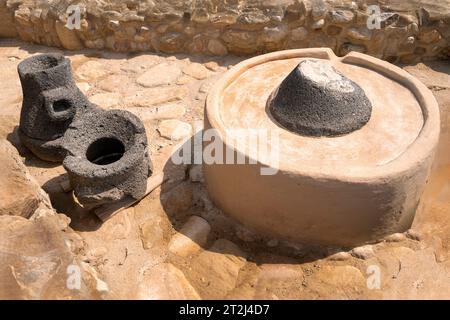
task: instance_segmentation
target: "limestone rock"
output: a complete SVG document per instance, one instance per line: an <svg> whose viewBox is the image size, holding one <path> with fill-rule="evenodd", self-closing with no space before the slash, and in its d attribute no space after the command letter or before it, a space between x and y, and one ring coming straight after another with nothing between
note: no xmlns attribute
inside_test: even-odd
<svg viewBox="0 0 450 320"><path fill-rule="evenodd" d="M164 85L168 85L176 83L177 79L181 75L181 71L176 65L163 63L157 65L153 67L147 71L137 79L137 83L145 87L150 88Z"/></svg>
<svg viewBox="0 0 450 320"><path fill-rule="evenodd" d="M302 287L304 276L302 270L299 266L286 264L262 264L260 270L255 287L255 292L254 299L270 299L274 296L281 296L287 298L295 299L295 291Z"/></svg>
<svg viewBox="0 0 450 320"><path fill-rule="evenodd" d="M365 260L372 258L375 254L371 245L364 245L366 246L357 247L353 249L352 249L351 253L354 257Z"/></svg>
<svg viewBox="0 0 450 320"><path fill-rule="evenodd" d="M102 108L109 109L107 108L112 108L118 106L121 100L121 96L120 93L114 92L108 92L106 93L100 93L93 96L89 98L90 101L95 104Z"/></svg>
<svg viewBox="0 0 450 320"><path fill-rule="evenodd" d="M204 66L208 69L215 72L219 70L220 67L219 66L217 62L214 61L211 61L204 63Z"/></svg>
<svg viewBox="0 0 450 320"><path fill-rule="evenodd" d="M97 86L101 89L109 92L116 93L126 92L131 89L132 82L131 78L126 75L122 75L114 74L108 76L100 81L99 81Z"/></svg>
<svg viewBox="0 0 450 320"><path fill-rule="evenodd" d="M329 260L336 261L345 261L350 259L351 258L351 254L347 252L343 251L335 253L328 257Z"/></svg>
<svg viewBox="0 0 450 320"><path fill-rule="evenodd" d="M82 80L88 81L91 80L96 80L105 76L110 72L99 62L95 60L91 60L86 62L76 69L76 70L75 74Z"/></svg>
<svg viewBox="0 0 450 320"><path fill-rule="evenodd" d="M196 79L200 80L205 79L208 75L208 71L202 64L193 62L194 63L190 63L187 65L182 69L183 73L184 73Z"/></svg>
<svg viewBox="0 0 450 320"><path fill-rule="evenodd" d="M183 272L170 263L161 263L144 271L142 278L137 289L136 299L145 300L168 300L191 299L197 300L201 298L189 282L184 275Z"/></svg>
<svg viewBox="0 0 450 320"><path fill-rule="evenodd" d="M187 88L178 86L174 87L170 86L171 87L151 88L132 92L124 97L124 104L128 106L135 107L146 107L163 104L176 101L183 100L187 96L188 92Z"/></svg>
<svg viewBox="0 0 450 320"><path fill-rule="evenodd" d="M184 212L191 208L193 204L193 192L191 184L186 182L178 185L171 190L162 201L165 205L165 210L170 214L175 214Z"/></svg>
<svg viewBox="0 0 450 320"><path fill-rule="evenodd" d="M144 249L149 249L156 248L160 246L164 239L162 220L161 218L157 216L145 222L140 225L140 235L142 243Z"/></svg>
<svg viewBox="0 0 450 320"><path fill-rule="evenodd" d="M84 47L82 43L78 37L76 30L71 30L66 27L61 21L56 21L55 24L55 29L62 46L66 49L71 50L80 50Z"/></svg>
<svg viewBox="0 0 450 320"><path fill-rule="evenodd" d="M90 86L88 82L77 82L76 84L79 89L80 89L82 93L86 95L90 89Z"/></svg>
<svg viewBox="0 0 450 320"><path fill-rule="evenodd" d="M427 32L423 32L420 34L419 35L419 40L424 43L427 44L438 42L442 37L438 31L434 29Z"/></svg>
<svg viewBox="0 0 450 320"><path fill-rule="evenodd" d="M221 56L227 55L228 51L225 45L217 39L210 39L207 46L208 50L214 55Z"/></svg>
<svg viewBox="0 0 450 320"><path fill-rule="evenodd" d="M292 30L291 33L291 39L295 41L302 41L306 39L307 39L308 34L308 30L306 28L302 27L298 27L298 28Z"/></svg>
<svg viewBox="0 0 450 320"><path fill-rule="evenodd" d="M197 278L201 285L197 289L201 295L205 292L212 299L221 299L236 286L239 273L241 269L246 264L246 254L237 246L233 243L225 239L218 239L211 248L203 252L192 260L190 277Z"/></svg>
<svg viewBox="0 0 450 320"><path fill-rule="evenodd" d="M331 23L338 24L343 24L351 22L354 18L354 15L352 11L346 10L334 10L329 13Z"/></svg>
<svg viewBox="0 0 450 320"><path fill-rule="evenodd" d="M352 28L354 27L347 29L347 35L350 39L367 41L371 39L371 31L366 28Z"/></svg>
<svg viewBox="0 0 450 320"><path fill-rule="evenodd" d="M82 248L74 247L75 243L72 230L67 229L66 224L61 224L58 216L53 213L49 213L32 220L28 220L22 217L0 216L0 241L2 245L0 249L0 284L0 299L92 299L99 298L95 288L91 287L86 275L82 273L80 265L74 253Z"/></svg>
<svg viewBox="0 0 450 320"><path fill-rule="evenodd" d="M166 34L165 34L160 38L159 45L159 49L164 52L170 53L179 52L183 47L185 43L186 39L186 38L182 33L176 32L170 32Z"/></svg>
<svg viewBox="0 0 450 320"><path fill-rule="evenodd" d="M367 289L366 284L366 280L360 270L352 266L321 266L319 270L315 271L312 275L306 278L304 294L305 298L312 299L324 296L333 297L345 297L349 299L356 299L363 296Z"/></svg>
<svg viewBox="0 0 450 320"><path fill-rule="evenodd" d="M169 119L181 117L186 113L186 110L184 106L180 104L168 104L166 105L158 106L154 119Z"/></svg>
<svg viewBox="0 0 450 320"><path fill-rule="evenodd" d="M176 140L174 141L185 139L190 137L192 132L192 126L188 123L177 120L165 120L160 123L158 130L162 137L172 140Z"/></svg>
<svg viewBox="0 0 450 320"><path fill-rule="evenodd" d="M395 233L386 237L385 240L387 242L400 242L406 240L406 238L405 234L401 233Z"/></svg>
<svg viewBox="0 0 450 320"><path fill-rule="evenodd" d="M12 145L7 140L0 140L0 163L2 163L2 170L0 170L0 215L12 215L21 216L26 218L30 217L46 197L44 192L36 181L32 178L19 155Z"/></svg>
<svg viewBox="0 0 450 320"><path fill-rule="evenodd" d="M265 27L263 30L262 38L261 38L263 42L277 43L281 41L288 36L288 29L286 25L278 25L280 26L270 27Z"/></svg>
<svg viewBox="0 0 450 320"><path fill-rule="evenodd" d="M169 251L177 255L182 257L186 257L191 255L200 250L206 244L209 232L210 232L211 228L208 222L204 219L198 216L191 216L186 223L182 227L179 232L174 235L169 243Z"/></svg>
<svg viewBox="0 0 450 320"><path fill-rule="evenodd" d="M139 74L144 71L156 65L161 61L159 57L156 55L144 54L129 59L121 66L121 70L128 72L131 72Z"/></svg>
<svg viewBox="0 0 450 320"><path fill-rule="evenodd" d="M141 107L127 107L126 110L130 111L136 115L144 121L155 120L161 120L177 118L182 117L186 112L186 108L182 104L178 103L172 103L168 104L164 104L153 109Z"/></svg>

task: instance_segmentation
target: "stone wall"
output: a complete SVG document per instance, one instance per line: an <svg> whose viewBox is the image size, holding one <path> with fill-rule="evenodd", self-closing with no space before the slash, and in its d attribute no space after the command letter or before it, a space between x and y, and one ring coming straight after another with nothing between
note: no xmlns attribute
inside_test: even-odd
<svg viewBox="0 0 450 320"><path fill-rule="evenodd" d="M228 54L249 55L290 48L317 47L331 47L339 56L351 51L359 51L393 62L410 63L420 59L448 58L450 54L450 0L361 0L357 1L339 0L138 0L0 0L0 37L18 37L27 41L74 50L85 48L105 49L124 52L147 51L170 53L186 52L220 56ZM368 19L375 19L367 11L367 6L375 4L380 8L380 28L368 29ZM67 8L71 5L80 6L80 27L70 30L66 26L74 16L67 13Z"/></svg>

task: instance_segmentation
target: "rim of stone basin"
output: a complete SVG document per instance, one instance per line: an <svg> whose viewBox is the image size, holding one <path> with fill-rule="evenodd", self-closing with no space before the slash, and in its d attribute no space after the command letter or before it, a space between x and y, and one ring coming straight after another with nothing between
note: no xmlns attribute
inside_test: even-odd
<svg viewBox="0 0 450 320"><path fill-rule="evenodd" d="M225 123L221 111L221 105L228 88L247 71L272 62L298 58L327 59L333 64L339 64L364 68L381 76L400 85L412 94L419 106L423 122L417 129L417 134L412 142L405 145L403 150L383 163L370 164L365 166L324 168L324 163L319 162L312 164L304 163L284 154L280 156L278 164L276 168L288 174L297 174L311 176L323 179L333 179L353 181L363 181L376 180L390 176L398 176L403 175L431 157L439 138L440 123L438 105L433 95L425 85L402 69L382 60L360 53L352 52L343 57L337 57L332 50L325 48L311 48L309 49L298 49L275 52L254 57L244 61L231 68L214 86L208 95L206 103L205 116L212 128L216 129L221 139L233 143L232 148L247 156L246 146L239 142L236 136L229 133L230 126ZM258 157L257 161L259 165L273 167L267 160ZM334 137L321 137L316 139L337 139ZM271 81L265 79L261 81Z"/></svg>

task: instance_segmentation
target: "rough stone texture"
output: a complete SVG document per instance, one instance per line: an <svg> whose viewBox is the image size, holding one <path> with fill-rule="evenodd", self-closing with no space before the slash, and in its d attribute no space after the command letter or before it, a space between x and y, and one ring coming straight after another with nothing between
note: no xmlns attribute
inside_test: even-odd
<svg viewBox="0 0 450 320"><path fill-rule="evenodd" d="M283 81L270 98L268 103L271 114L278 122L289 130L302 135L315 136L333 136L347 134L364 126L370 120L372 106L361 87L334 69L328 61L306 60L300 63Z"/></svg>
<svg viewBox="0 0 450 320"><path fill-rule="evenodd" d="M0 299L98 299L102 296L93 283L91 275L85 272L78 255L85 245L80 237L67 227L67 218L63 216L58 216L54 212L48 211L32 221L22 217L0 216L0 283ZM72 287L74 291L67 286L70 265L77 267L80 272L80 288Z"/></svg>
<svg viewBox="0 0 450 320"><path fill-rule="evenodd" d="M120 200L126 197L138 199L144 195L147 187L147 178L152 174L152 169L147 148L147 139L144 126L139 118L127 111L118 110L101 111L97 110L87 114L71 124L64 137L64 148L68 151L63 164L68 173L77 198L87 208Z"/></svg>
<svg viewBox="0 0 450 320"><path fill-rule="evenodd" d="M135 299L146 300L177 300L184 299L197 300L201 298L193 287L189 283L182 272L173 265L169 263L163 263L155 266L144 271L143 278L138 287Z"/></svg>
<svg viewBox="0 0 450 320"><path fill-rule="evenodd" d="M343 1L289 0L270 2L257 0L231 1L215 0L211 2L197 1L161 0L153 1L147 0L125 5L120 1L56 0L51 5L43 1L0 1L0 16L2 20L0 37L19 37L23 40L70 49L91 48L121 51L186 52L222 56L229 52L237 54L252 54L289 48L326 46L343 55L349 45L355 46L371 55L390 60L414 60L433 57L448 57L450 4L448 0L378 1L381 12L379 18L380 30L367 30L369 15L367 8L371 1ZM65 24L72 19L65 12L70 3L80 5L81 20L79 29L70 30ZM336 35L336 42L316 41L338 25L344 30ZM402 44L409 37L417 39L408 52L401 50Z"/></svg>
<svg viewBox="0 0 450 320"><path fill-rule="evenodd" d="M70 60L59 54L46 54L34 56L23 61L17 66L22 86L23 97L19 130L22 143L43 160L61 162L65 154L62 144L63 137L65 132L74 119L81 116L84 112L93 108L75 84L72 75Z"/></svg>
<svg viewBox="0 0 450 320"><path fill-rule="evenodd" d="M220 299L225 297L236 285L238 278L240 269L245 265L245 260L246 254L238 247L233 243L225 239L219 239L214 243L212 247L198 255L192 262L192 276L205 279L202 284L202 286L198 289L201 296L208 294L213 299ZM209 261L214 261L214 263L210 265Z"/></svg>
<svg viewBox="0 0 450 320"><path fill-rule="evenodd" d="M29 218L43 201L49 203L47 196L41 189L39 185L31 175L14 148L7 140L0 140L0 163L2 163L2 169L0 173L0 215L8 215L21 216L25 218Z"/></svg>

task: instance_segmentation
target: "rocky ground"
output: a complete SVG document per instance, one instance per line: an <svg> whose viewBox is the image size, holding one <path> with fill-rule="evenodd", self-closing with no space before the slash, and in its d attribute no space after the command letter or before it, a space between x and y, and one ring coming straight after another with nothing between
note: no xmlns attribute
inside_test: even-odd
<svg viewBox="0 0 450 320"><path fill-rule="evenodd" d="M16 134L22 97L20 84L16 69L21 60L36 53L62 51L11 40L0 40L0 82L2 86L0 98L0 162L3 166L0 176L0 298L42 298L77 299L81 298L156 299L160 298L299 299L450 298L450 65L447 61L422 63L403 67L424 82L434 93L440 105L442 121L442 137L434 169L412 229L404 234L395 234L377 243L357 248L327 248L281 242L257 236L227 218L209 200L202 181L201 168L197 166L176 166L167 161L178 143L191 135L197 124L202 122L204 101L209 88L222 73L242 59L230 56L211 58L184 55L130 54L112 53L89 50L64 53L71 59L76 81L92 102L104 108L120 108L136 113L145 123L156 172L163 172L169 180L133 207L129 208L103 223L76 203L71 193L65 193L60 183L66 179L62 166L40 161L21 146ZM67 284L73 265L81 271L81 288L73 290ZM373 271L380 270L381 282L379 289L373 279Z"/></svg>

